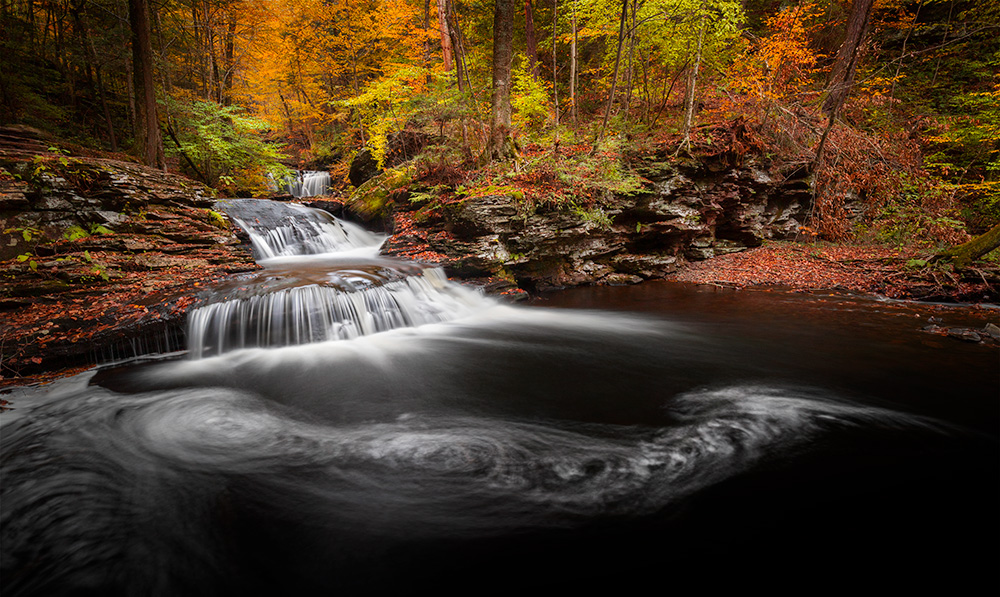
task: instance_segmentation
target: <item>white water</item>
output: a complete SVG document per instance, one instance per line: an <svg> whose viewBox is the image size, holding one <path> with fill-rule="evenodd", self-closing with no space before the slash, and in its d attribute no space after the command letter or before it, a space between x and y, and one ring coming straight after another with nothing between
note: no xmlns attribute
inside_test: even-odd
<svg viewBox="0 0 1000 597"><path fill-rule="evenodd" d="M271 179L274 190L283 190L297 198L309 197L326 195L329 191L331 184L331 178L329 172L325 171L297 171L295 175L282 180L280 184L271 177Z"/></svg>
<svg viewBox="0 0 1000 597"><path fill-rule="evenodd" d="M275 204L280 211L280 217L275 221L261 221L260 214L252 210L245 216L233 215L233 219L251 238L258 261L284 256L329 254L357 250L362 254L374 256L385 239L383 235L374 234L354 224L342 221L322 211L294 204ZM227 209L236 210L261 200L235 200L222 203Z"/></svg>
<svg viewBox="0 0 1000 597"><path fill-rule="evenodd" d="M249 234L263 271L229 289L217 293L213 300L190 312L188 324L189 353L193 359L251 347L276 347L348 339L404 327L413 327L461 318L493 303L478 293L447 280L442 270L376 257L384 238L321 211L297 205L253 200L235 200L222 203L236 223Z"/></svg>

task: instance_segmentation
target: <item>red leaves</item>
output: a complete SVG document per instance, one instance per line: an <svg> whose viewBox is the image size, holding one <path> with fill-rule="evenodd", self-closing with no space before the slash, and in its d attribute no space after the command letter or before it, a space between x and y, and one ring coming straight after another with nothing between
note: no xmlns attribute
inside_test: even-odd
<svg viewBox="0 0 1000 597"><path fill-rule="evenodd" d="M877 292L894 295L893 288L887 284L887 276L902 269L906 259L899 250L886 247L871 247L849 246L823 247L785 243L776 243L748 251L726 255L694 264L672 277L678 281L727 284L739 287L761 285L787 286L796 289L839 289L863 292Z"/></svg>

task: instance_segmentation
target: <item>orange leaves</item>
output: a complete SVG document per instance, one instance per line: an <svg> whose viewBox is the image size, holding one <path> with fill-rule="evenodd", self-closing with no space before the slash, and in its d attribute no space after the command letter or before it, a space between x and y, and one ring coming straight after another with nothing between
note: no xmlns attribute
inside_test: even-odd
<svg viewBox="0 0 1000 597"><path fill-rule="evenodd" d="M810 32L816 20L822 13L817 3L805 3L783 9L766 21L767 27L773 33L757 40L731 67L737 90L752 93L764 98L773 100L786 97L791 94L801 93L817 70L816 65L820 55L809 47Z"/></svg>

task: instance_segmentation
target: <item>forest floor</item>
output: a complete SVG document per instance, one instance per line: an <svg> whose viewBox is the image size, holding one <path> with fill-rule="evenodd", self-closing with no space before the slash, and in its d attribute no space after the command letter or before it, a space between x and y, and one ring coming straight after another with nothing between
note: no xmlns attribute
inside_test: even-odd
<svg viewBox="0 0 1000 597"><path fill-rule="evenodd" d="M925 248L817 243L769 242L760 247L691 264L668 278L675 281L736 287L773 286L802 291L823 290L839 290L898 299L963 303L1000 303L1000 269L997 264L975 267L959 272L926 263L931 253Z"/></svg>

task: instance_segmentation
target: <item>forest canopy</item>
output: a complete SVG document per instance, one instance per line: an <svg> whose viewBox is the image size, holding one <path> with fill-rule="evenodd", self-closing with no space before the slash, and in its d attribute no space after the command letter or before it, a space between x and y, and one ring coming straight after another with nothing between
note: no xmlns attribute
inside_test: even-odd
<svg viewBox="0 0 1000 597"><path fill-rule="evenodd" d="M904 238L953 243L996 225L1000 215L1000 0L825 0L790 2L767 0L525 0L499 16L490 0L0 0L3 60L0 64L0 120L43 128L82 145L148 156L149 127L160 133L168 165L228 193L254 193L298 165L323 167L344 178L352 158L366 146L381 167L392 161L393 141L406 133L422 136L440 159L472 169L482 166L496 121L490 113L496 78L496 22L511 20L510 135L514 147L548 148L561 160L601 151L612 156L626 142L669 143L680 153L703 142L704 127L740 121L751 134L740 150L757 152L779 173L811 168L816 199L810 230L830 239L869 236L886 242ZM129 8L148 14L150 83L143 83L139 42ZM871 209L861 226L844 211L849 198L862 195ZM830 97L842 88L846 95L831 114ZM143 100L144 87L152 85L151 108ZM844 87L831 84L847 68ZM550 166L520 162L518 168ZM150 109L156 119L143 127Z"/></svg>

